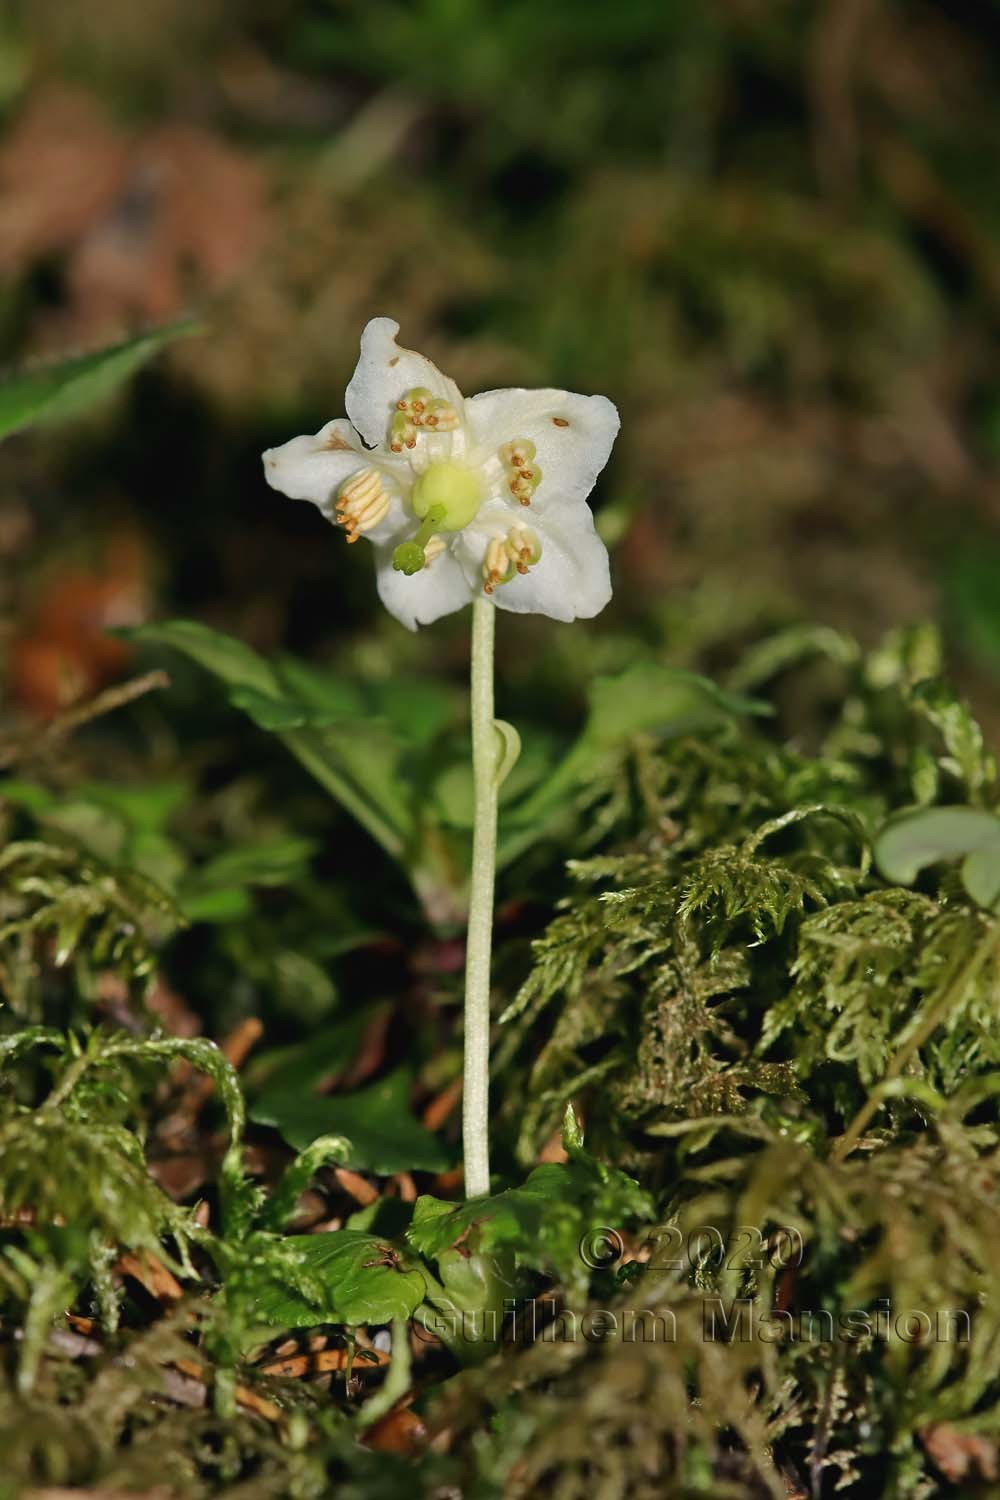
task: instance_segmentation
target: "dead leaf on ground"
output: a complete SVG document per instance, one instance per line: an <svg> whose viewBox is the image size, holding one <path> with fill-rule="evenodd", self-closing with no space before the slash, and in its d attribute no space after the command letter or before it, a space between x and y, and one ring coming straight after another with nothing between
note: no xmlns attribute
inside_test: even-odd
<svg viewBox="0 0 1000 1500"><path fill-rule="evenodd" d="M428 1429L420 1417L406 1406L400 1406L390 1411L367 1430L362 1440L365 1446L375 1451L392 1453L404 1456L415 1456L427 1447L429 1438Z"/></svg>
<svg viewBox="0 0 1000 1500"><path fill-rule="evenodd" d="M137 322L166 322L197 299L222 287L246 264L262 242L267 221L263 170L248 154L203 127L177 121L131 138L112 123L100 103L82 91L44 86L32 95L0 148L0 274L11 276L54 254L65 255L66 307L48 317L46 346L90 341Z"/></svg>
<svg viewBox="0 0 1000 1500"><path fill-rule="evenodd" d="M959 1483L969 1478L980 1478L992 1481L1000 1477L998 1465L998 1450L996 1442L975 1434L963 1432L947 1423L939 1423L925 1428L921 1434L923 1446L932 1461L950 1483Z"/></svg>

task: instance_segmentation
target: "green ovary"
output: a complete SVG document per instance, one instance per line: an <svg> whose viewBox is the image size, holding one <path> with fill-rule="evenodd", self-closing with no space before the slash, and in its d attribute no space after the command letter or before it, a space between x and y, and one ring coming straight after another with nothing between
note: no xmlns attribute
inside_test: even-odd
<svg viewBox="0 0 1000 1500"><path fill-rule="evenodd" d="M445 531L460 531L474 518L482 502L482 491L478 474L466 466L448 461L441 461L430 465L416 480L412 492L411 503L416 516L423 520L432 509L441 513L441 518L436 521L436 528Z"/></svg>

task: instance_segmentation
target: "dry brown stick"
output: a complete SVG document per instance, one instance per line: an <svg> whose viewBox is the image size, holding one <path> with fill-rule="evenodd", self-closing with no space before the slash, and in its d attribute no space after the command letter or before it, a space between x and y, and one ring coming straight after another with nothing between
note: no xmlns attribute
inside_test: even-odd
<svg viewBox="0 0 1000 1500"><path fill-rule="evenodd" d="M389 1364L392 1360L388 1353L375 1349L364 1351L363 1357L346 1348L331 1348L281 1359L258 1367L261 1374L272 1376L298 1377L333 1371L342 1371L351 1363L354 1374L364 1373L366 1370Z"/></svg>
<svg viewBox="0 0 1000 1500"><path fill-rule="evenodd" d="M47 748L53 743L86 723L124 706L151 691L169 686L170 679L163 670L155 670L105 690L83 704L74 706L57 715L44 729L21 736L0 746L0 769L6 769L32 751Z"/></svg>
<svg viewBox="0 0 1000 1500"><path fill-rule="evenodd" d="M277 1423L281 1418L281 1409L274 1403L245 1386L238 1384L235 1388L235 1397L238 1404L255 1412L269 1421ZM201 1405L206 1404L207 1394L206 1368L196 1360L180 1359L171 1362L172 1367L194 1384L201 1384L204 1395L196 1404Z"/></svg>
<svg viewBox="0 0 1000 1500"><path fill-rule="evenodd" d="M423 1112L422 1122L427 1130L438 1131L453 1112L462 1097L463 1081L460 1075L452 1081L428 1103Z"/></svg>
<svg viewBox="0 0 1000 1500"><path fill-rule="evenodd" d="M179 1301L184 1295L183 1289L171 1271L150 1251L141 1249L138 1253L124 1252L117 1261L115 1268L120 1274L129 1276L138 1282L157 1300L165 1304Z"/></svg>
<svg viewBox="0 0 1000 1500"><path fill-rule="evenodd" d="M378 1190L362 1176L353 1170L342 1167L334 1168L334 1174L340 1186L362 1206L367 1206L376 1201L379 1196Z"/></svg>

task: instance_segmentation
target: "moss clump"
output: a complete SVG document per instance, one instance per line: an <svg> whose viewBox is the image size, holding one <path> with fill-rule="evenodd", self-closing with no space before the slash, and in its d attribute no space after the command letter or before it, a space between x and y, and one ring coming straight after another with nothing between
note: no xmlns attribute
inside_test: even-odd
<svg viewBox="0 0 1000 1500"><path fill-rule="evenodd" d="M496 1038L497 1155L509 1165L504 1190L480 1206L451 1207L446 1180L416 1171L417 1207L381 1180L364 1206L367 1179L339 1167L357 1143L325 1135L296 1157L258 1127L246 1157L244 1092L234 1066L210 1041L162 1036L141 1010L144 962L125 974L126 1032L88 1021L42 920L31 929L32 987L52 1026L8 1015L0 1131L0 1303L7 1337L0 1362L0 1433L6 1457L4 1500L47 1486L162 1491L174 1500L399 1493L580 1496L934 1496L949 1475L991 1483L1000 1418L1000 1309L996 1010L1000 916L973 903L956 869L931 865L912 889L884 881L872 856L879 827L904 805L996 807L996 770L976 724L941 680L935 638L922 630L897 635L868 657L835 643L841 691L797 738L723 715L697 734L638 733L600 743L565 807L573 884L528 958L520 938L500 950L498 973L521 972ZM45 913L53 868L89 892L73 964L85 981L110 959L127 879L95 883L74 851L22 844L41 859L37 884L16 859L5 867L13 903ZM506 1298L507 1332L470 1352L455 1325L439 1342L430 1323L410 1345L401 1331L422 1303L477 1314L480 1282ZM824 636L802 633L757 649L732 674L738 690L787 673ZM345 1067L398 1068L384 1033L352 1027L323 1044ZM587 1153L570 1115L566 1166L544 1165L520 1188L515 1157L534 1163L570 1103L586 1122ZM263 1058L259 1076L299 1076L307 1099L322 1065L296 1044ZM202 1163L198 1190L157 1185L176 1131ZM384 1436L381 1413L408 1386L415 1443ZM352 1230L342 1241L300 1232L310 1198L314 1223ZM427 1026L412 1033L429 1070L441 1049ZM169 941L164 927L142 940L153 959ZM372 1402L389 1342L393 1352L382 1393Z"/></svg>

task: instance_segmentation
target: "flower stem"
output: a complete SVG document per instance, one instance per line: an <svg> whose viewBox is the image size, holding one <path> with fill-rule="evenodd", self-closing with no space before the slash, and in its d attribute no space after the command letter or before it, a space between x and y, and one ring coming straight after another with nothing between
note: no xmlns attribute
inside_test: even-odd
<svg viewBox="0 0 1000 1500"><path fill-rule="evenodd" d="M470 693L474 790L474 826L466 961L463 1116L463 1136L466 1196L472 1197L490 1192L488 1118L490 1013L490 969L496 856L499 740L494 725L494 692L493 679L495 607L487 598L477 598L472 604L472 637Z"/></svg>

